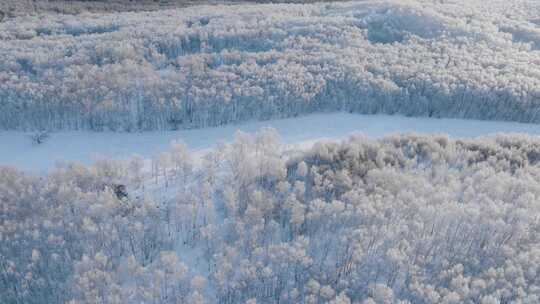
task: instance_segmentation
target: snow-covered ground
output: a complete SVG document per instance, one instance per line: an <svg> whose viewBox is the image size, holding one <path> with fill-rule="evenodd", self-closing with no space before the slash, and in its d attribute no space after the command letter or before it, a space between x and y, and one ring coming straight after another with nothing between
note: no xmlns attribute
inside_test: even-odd
<svg viewBox="0 0 540 304"><path fill-rule="evenodd" d="M316 114L294 118L255 122L250 122L238 125L229 125L217 128L210 128L163 132L126 133L67 132L53 133L48 141L41 145L33 145L29 137L30 133L0 131L0 165L16 166L21 169L43 171L51 168L59 161L76 161L89 164L100 157L125 158L136 154L148 158L167 150L172 140L183 140L191 150L199 151L211 148L221 141L230 141L237 130L252 133L266 127L275 128L280 135L283 143L296 146L307 146L316 141L326 139L342 139L352 134L359 133L375 138L390 134L414 132L427 134L445 133L454 138L473 137L497 133L525 133L540 136L540 125L504 122L470 120L414 118L398 116L374 115L362 115L343 113L329 113L325 114Z"/></svg>

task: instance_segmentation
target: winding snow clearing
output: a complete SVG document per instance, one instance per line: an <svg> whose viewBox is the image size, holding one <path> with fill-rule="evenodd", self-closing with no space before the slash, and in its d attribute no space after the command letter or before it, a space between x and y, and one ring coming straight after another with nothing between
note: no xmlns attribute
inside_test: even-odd
<svg viewBox="0 0 540 304"><path fill-rule="evenodd" d="M498 133L525 133L533 135L540 135L540 125L504 122L450 119L413 118L398 116L372 115L362 115L343 113L331 113L329 114L317 114L295 118L256 122L212 128L162 132L125 133L67 132L53 133L48 141L41 145L33 145L29 137L30 133L6 131L0 133L0 165L16 166L22 169L42 171L50 169L59 161L76 161L88 164L102 157L125 158L136 154L148 159L168 149L172 140L183 140L193 151L202 151L213 147L220 142L230 141L238 130L245 132L252 133L266 127L275 128L280 135L283 142L294 147L309 147L313 143L320 140L340 140L352 134L363 134L369 137L376 138L395 133L404 133L413 132L426 134L443 133L456 138L467 138Z"/></svg>

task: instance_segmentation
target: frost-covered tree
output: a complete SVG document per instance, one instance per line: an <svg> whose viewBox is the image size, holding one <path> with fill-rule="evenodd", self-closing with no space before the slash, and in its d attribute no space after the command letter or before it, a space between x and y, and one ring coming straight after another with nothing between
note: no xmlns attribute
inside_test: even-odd
<svg viewBox="0 0 540 304"><path fill-rule="evenodd" d="M138 13L35 16L13 18L0 23L0 129L39 130L87 129L127 131L187 128L218 125L245 120L295 116L300 114L324 111L342 111L438 117L451 117L540 122L539 86L540 36L538 29L537 0L514 0L511 7L504 0L483 1L385 0L329 4L204 6L173 10Z"/></svg>
<svg viewBox="0 0 540 304"><path fill-rule="evenodd" d="M126 161L102 160L91 166L63 164L47 175L37 176L4 166L0 170L0 303L250 303L537 303L540 299L540 207L538 203L540 196L540 142L538 138L516 135L503 135L467 140L457 140L442 136L397 135L375 140L355 136L345 141L316 144L311 150L282 154L280 142L271 130L263 130L255 135L239 134L233 142L221 145L199 162L185 147L173 146L167 156L183 155L176 161L161 164L157 184L148 168L140 169L140 160ZM129 196L120 200L109 185L125 182ZM173 173L190 159L189 170L181 170L183 182Z"/></svg>

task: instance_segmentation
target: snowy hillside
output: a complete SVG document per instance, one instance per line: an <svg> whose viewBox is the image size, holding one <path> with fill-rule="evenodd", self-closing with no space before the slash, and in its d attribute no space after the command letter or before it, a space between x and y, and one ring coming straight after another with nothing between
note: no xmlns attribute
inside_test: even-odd
<svg viewBox="0 0 540 304"><path fill-rule="evenodd" d="M0 129L109 130L141 130L178 129L220 125L231 122L294 116L305 113L340 110L362 113L402 114L416 116L491 119L540 123L540 6L538 1L393 0L344 3L208 6L150 12L68 16L56 15L13 18L0 24Z"/></svg>

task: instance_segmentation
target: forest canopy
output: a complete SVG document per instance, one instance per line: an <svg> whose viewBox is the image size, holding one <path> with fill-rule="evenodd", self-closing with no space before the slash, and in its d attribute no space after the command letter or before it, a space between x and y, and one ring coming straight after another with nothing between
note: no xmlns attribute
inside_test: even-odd
<svg viewBox="0 0 540 304"><path fill-rule="evenodd" d="M212 6L204 6L148 12L130 12L113 14L51 15L12 18L0 23L0 129L21 130L160 130L222 125L231 122L294 116L311 112L342 111L420 116L489 119L540 123L540 32L538 14L540 7L537 1L463 1L387 0L339 3Z"/></svg>
<svg viewBox="0 0 540 304"><path fill-rule="evenodd" d="M309 151L283 151L277 135L271 130L264 130L255 136L239 133L233 143L222 145L204 156L196 156L182 143L174 142L169 151L155 156L148 171L141 157L125 161L102 160L91 166L65 163L43 178L8 168L0 168L0 289L3 303L379 303L539 303L540 296L540 139L524 136L508 135L468 140L455 140L442 136L399 135L377 140L355 137L341 143L318 143Z"/></svg>

